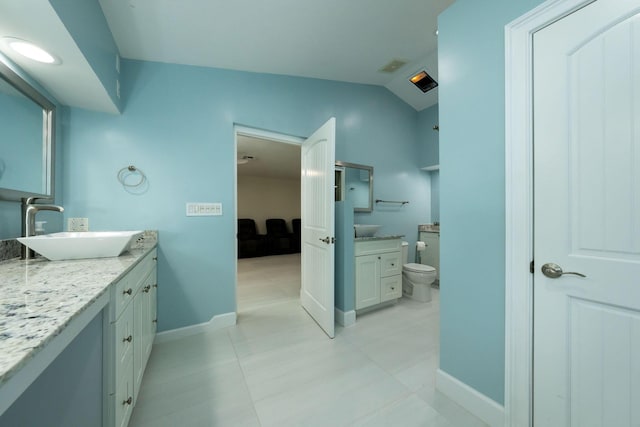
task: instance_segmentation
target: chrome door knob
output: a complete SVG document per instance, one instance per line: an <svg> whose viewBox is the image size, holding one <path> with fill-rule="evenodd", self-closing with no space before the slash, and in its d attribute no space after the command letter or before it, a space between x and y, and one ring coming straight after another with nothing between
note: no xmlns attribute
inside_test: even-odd
<svg viewBox="0 0 640 427"><path fill-rule="evenodd" d="M558 265L554 263L545 263L541 268L542 273L547 277L555 279L560 277L563 275L576 275L585 278L586 275L576 272L563 272L562 268Z"/></svg>

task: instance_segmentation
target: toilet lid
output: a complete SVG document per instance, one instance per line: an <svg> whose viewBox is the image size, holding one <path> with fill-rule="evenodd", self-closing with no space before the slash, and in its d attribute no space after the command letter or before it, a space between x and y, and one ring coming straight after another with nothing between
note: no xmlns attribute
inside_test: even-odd
<svg viewBox="0 0 640 427"><path fill-rule="evenodd" d="M431 266L421 264L413 263L403 264L404 269L408 271L415 272L431 272L435 271L435 268Z"/></svg>

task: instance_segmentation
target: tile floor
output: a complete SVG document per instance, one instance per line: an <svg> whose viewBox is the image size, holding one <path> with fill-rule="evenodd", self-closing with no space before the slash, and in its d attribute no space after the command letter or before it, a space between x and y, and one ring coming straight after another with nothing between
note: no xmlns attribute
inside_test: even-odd
<svg viewBox="0 0 640 427"><path fill-rule="evenodd" d="M235 327L154 345L137 403L130 422L131 427L252 426L368 426L434 426L467 427L486 426L481 421L434 389L435 371L438 365L438 291L434 289L432 302L424 304L405 299L394 305L358 317L356 325L348 328L337 327L335 340L329 339L301 307L299 301L299 254L239 260L238 323Z"/></svg>

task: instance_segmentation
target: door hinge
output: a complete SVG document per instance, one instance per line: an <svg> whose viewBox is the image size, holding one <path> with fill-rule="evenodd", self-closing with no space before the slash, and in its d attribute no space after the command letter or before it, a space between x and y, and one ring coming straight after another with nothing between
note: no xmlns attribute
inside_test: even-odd
<svg viewBox="0 0 640 427"><path fill-rule="evenodd" d="M336 238L334 237L331 238L331 243L334 244L336 240Z"/></svg>
<svg viewBox="0 0 640 427"><path fill-rule="evenodd" d="M530 263L529 269L532 274L534 273L534 261L533 259Z"/></svg>

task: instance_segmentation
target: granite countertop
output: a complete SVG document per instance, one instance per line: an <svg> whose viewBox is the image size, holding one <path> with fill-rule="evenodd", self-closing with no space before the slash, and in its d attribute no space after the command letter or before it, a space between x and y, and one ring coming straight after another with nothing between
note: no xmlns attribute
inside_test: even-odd
<svg viewBox="0 0 640 427"><path fill-rule="evenodd" d="M439 233L440 231L440 225L438 224L420 224L418 227L418 231L421 232L428 232Z"/></svg>
<svg viewBox="0 0 640 427"><path fill-rule="evenodd" d="M66 326L108 291L109 286L131 269L134 264L152 250L156 245L156 240L138 243L135 248L118 257L61 261L49 261L43 258L27 261L16 259L0 262L0 386L5 383L54 338L64 330Z"/></svg>
<svg viewBox="0 0 640 427"><path fill-rule="evenodd" d="M406 236L402 235L388 235L386 236L382 236L362 237L355 237L355 241L364 241L379 240L400 239L404 238Z"/></svg>

